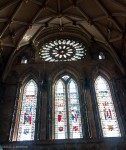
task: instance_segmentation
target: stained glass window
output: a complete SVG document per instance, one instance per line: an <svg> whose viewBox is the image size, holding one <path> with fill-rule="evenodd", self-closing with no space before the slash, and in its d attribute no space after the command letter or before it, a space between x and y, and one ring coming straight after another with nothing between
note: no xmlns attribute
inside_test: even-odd
<svg viewBox="0 0 126 150"><path fill-rule="evenodd" d="M106 137L120 137L121 135L119 127L117 118L113 102L110 90L109 85L105 79L101 76L98 76L96 80L95 81L95 88L97 100L99 113L100 117L101 125L103 133L103 136Z"/></svg>
<svg viewBox="0 0 126 150"><path fill-rule="evenodd" d="M22 102L20 111L20 115L18 127L17 140L18 141L30 140L34 140L35 128L36 109L37 99L37 86L35 82L33 81L35 80L30 80L26 85L24 89Z"/></svg>
<svg viewBox="0 0 126 150"><path fill-rule="evenodd" d="M55 89L55 139L64 139L71 138L69 139L77 138L81 138L83 137L82 132L81 116L80 112L80 108L78 92L78 88L76 83L70 76L66 75L57 81L57 83Z"/></svg>
<svg viewBox="0 0 126 150"><path fill-rule="evenodd" d="M103 52L100 52L98 57L101 61L101 59L105 59L105 56Z"/></svg>
<svg viewBox="0 0 126 150"><path fill-rule="evenodd" d="M22 57L21 62L21 64L27 64L28 61L26 57L24 57L26 56Z"/></svg>
<svg viewBox="0 0 126 150"><path fill-rule="evenodd" d="M57 83L56 87L55 96L55 139L66 139L68 137L67 134L67 121L66 117L67 119L66 112L66 101L65 90L65 86L62 80L59 80Z"/></svg>
<svg viewBox="0 0 126 150"><path fill-rule="evenodd" d="M48 43L46 43L43 45L42 46L38 44L38 45L34 47L38 47L40 49L39 51L39 55L42 60L50 62L67 61L76 61L85 57L87 49L86 51L86 49L84 45L80 42L74 40L66 39L58 39L60 40L55 40L51 41Z"/></svg>

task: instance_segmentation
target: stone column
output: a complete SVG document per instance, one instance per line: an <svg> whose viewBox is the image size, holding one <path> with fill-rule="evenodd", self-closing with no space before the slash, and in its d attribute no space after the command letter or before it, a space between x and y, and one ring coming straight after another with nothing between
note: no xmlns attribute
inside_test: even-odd
<svg viewBox="0 0 126 150"><path fill-rule="evenodd" d="M88 78L87 83L88 81L87 92L88 101L88 105L89 111L88 109L89 117L91 132L91 138L95 138L102 137L102 131L100 123L100 119L98 107L96 96L95 91L94 82L92 78Z"/></svg>
<svg viewBox="0 0 126 150"><path fill-rule="evenodd" d="M17 135L18 122L17 117L17 113L19 110L18 111L18 106L20 102L19 103L20 99L19 97L20 97L21 88L22 86L21 81L17 83L16 86L16 91L15 96L16 94L15 99L14 106L12 119L11 126L10 136L9 140L12 141L16 141Z"/></svg>
<svg viewBox="0 0 126 150"><path fill-rule="evenodd" d="M35 132L35 140L39 140L40 138L41 124L41 118L42 104L42 98L41 94L42 96L42 91L41 84L42 84L40 80L38 83L37 101L37 103L36 107L37 105L36 110L36 119Z"/></svg>
<svg viewBox="0 0 126 150"><path fill-rule="evenodd" d="M46 127L47 113L47 106L48 108L47 104L48 98L47 99L48 93L48 86L46 78L44 78L42 82L42 84L41 89L42 87L41 92L41 102L42 100L41 105L41 116L40 114L41 118L39 119L41 119L40 123L41 121L41 132L40 139L42 140L46 139L46 133L47 135L46 131L47 133Z"/></svg>
<svg viewBox="0 0 126 150"><path fill-rule="evenodd" d="M85 102L87 114L86 113L88 128L88 138L90 138L97 137L96 133L96 129L94 117L95 113L93 107L92 99L94 96L92 92L92 82L90 78L88 77L86 77L84 81L84 85L85 93L84 91Z"/></svg>
<svg viewBox="0 0 126 150"><path fill-rule="evenodd" d="M117 115L118 120L120 128L122 135L123 136L125 137L126 135L126 77L121 77L123 78L116 79L112 79L111 81L111 85L113 94L112 95L114 96L113 99L114 104L116 113Z"/></svg>

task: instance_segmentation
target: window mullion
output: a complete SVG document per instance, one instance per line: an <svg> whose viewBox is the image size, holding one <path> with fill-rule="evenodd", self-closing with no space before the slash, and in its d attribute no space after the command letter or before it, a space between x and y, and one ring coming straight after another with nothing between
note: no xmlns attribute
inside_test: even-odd
<svg viewBox="0 0 126 150"><path fill-rule="evenodd" d="M68 140L70 138L70 134L69 121L69 112L68 99L68 93L67 84L65 84L65 89L66 103L66 109L67 123L67 132Z"/></svg>

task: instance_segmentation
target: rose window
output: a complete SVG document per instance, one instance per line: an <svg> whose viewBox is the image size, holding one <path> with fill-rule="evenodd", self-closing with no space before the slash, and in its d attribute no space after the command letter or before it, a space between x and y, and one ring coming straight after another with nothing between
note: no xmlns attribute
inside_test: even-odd
<svg viewBox="0 0 126 150"><path fill-rule="evenodd" d="M85 46L81 43L77 41L68 39L62 39L58 40L55 40L45 44L40 48L39 54L42 60L51 62L66 61L76 61L80 59L84 58L85 54L86 56L86 51Z"/></svg>

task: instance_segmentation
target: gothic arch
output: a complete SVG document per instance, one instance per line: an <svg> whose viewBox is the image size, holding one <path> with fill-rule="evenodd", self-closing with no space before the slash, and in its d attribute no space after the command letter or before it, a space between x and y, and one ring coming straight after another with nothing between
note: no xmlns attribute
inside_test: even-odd
<svg viewBox="0 0 126 150"><path fill-rule="evenodd" d="M50 99L49 100L49 107L50 105L49 109L50 107L49 111L50 112L48 113L53 115L49 115L50 120L52 120L54 111L54 108L53 108L55 100L54 101L55 97L54 99L55 95L54 97L55 93L55 88L58 80L62 78L62 76L67 75L76 82L76 83L78 87L78 94L80 98L80 88L82 85L82 76L79 71L79 70L72 69L74 68L71 66L62 66L59 68L50 75L49 80L50 81L49 84L50 86L49 91L51 95ZM49 136L50 136L51 139L53 137L52 134L54 135L52 127L52 121L50 121L49 124L50 128L49 126L50 129L49 130L51 131ZM81 99L79 99L79 100L81 104Z"/></svg>
<svg viewBox="0 0 126 150"><path fill-rule="evenodd" d="M115 91L114 90L116 89L113 84L112 75L112 74L106 71L107 69L103 70L105 69L98 68L94 74L92 76L92 86L91 91L93 96L94 94L94 99L92 96L92 102L93 106L92 104L93 110L95 115L94 116L97 130L97 135L101 137L102 135L103 137L103 124L101 122L101 117L102 119L100 112L103 111L104 115L106 114L105 113L102 109L101 111L99 107L101 105L99 104L103 102L98 103L100 102L97 102L101 99L102 99L102 97L100 98L99 96L99 100L98 99L97 94L98 96L100 95L96 92L96 80L98 80L98 78L102 78L107 85L105 86L108 86L108 92L110 96L109 98L107 95L106 99L111 99L112 107L111 105L113 112L111 113L110 111L110 114L115 113L115 114L113 115L117 117L117 127L119 124L119 129L121 133L121 134L115 136L122 136L122 130L124 129L121 129L122 125L122 121L121 123L120 119L118 120L120 117L119 109L117 105L117 99L115 95ZM110 107L109 101L107 101L108 107L106 108ZM110 115L109 119L111 118L112 120L112 115ZM105 116L105 120L107 120ZM110 136L112 135L107 135ZM104 107L104 104L103 105Z"/></svg>
<svg viewBox="0 0 126 150"><path fill-rule="evenodd" d="M83 137L82 130L81 116L80 107L80 99L78 89L78 85L76 81L71 75L67 73L60 75L59 77L56 81L54 86L52 102L52 127L53 134L52 138L57 139L66 139L81 138Z"/></svg>
<svg viewBox="0 0 126 150"><path fill-rule="evenodd" d="M110 81L113 76L113 74L111 73L114 73L109 71L111 70L108 70L105 66L97 65L92 71L91 76L90 76L93 81L96 81L94 80L98 77L97 76L101 75L102 76L108 81Z"/></svg>
<svg viewBox="0 0 126 150"><path fill-rule="evenodd" d="M28 68L30 69L26 69L23 73L24 74L21 74L19 81L23 84L26 82L31 79L35 79L33 80L36 81L37 84L39 80L39 73L33 68Z"/></svg>
<svg viewBox="0 0 126 150"><path fill-rule="evenodd" d="M67 74L67 73L71 75L77 80L78 78L78 81L83 78L83 75L79 72L81 72L78 68L74 69L74 66L69 66L71 65L67 66L61 66L58 68L49 76L49 80L53 82L53 83L57 80L60 75Z"/></svg>
<svg viewBox="0 0 126 150"><path fill-rule="evenodd" d="M20 137L19 133L23 131L24 128L25 131L25 127L23 127L24 126L19 124L23 124L22 121L25 125L25 113L29 114L30 117L29 120L26 120L26 124L27 122L32 125L29 128L29 133L32 132L30 133L34 132L33 136L31 133L31 139L27 138L25 139L28 140L33 140L36 135L36 121L35 123L36 117L38 112L36 108L37 108L38 100L38 80L35 71L32 70L32 73L31 70L32 69L28 70L21 75L20 78L18 85L15 102L13 117L13 120L11 128L10 141L15 141L19 140L20 141ZM21 128L22 126L22 130L22 131L17 131ZM22 116L24 113L24 119ZM23 136L21 139L22 140L23 140ZM27 89L28 88L30 89ZM33 130L35 131L32 131ZM28 131L27 132L28 134Z"/></svg>

